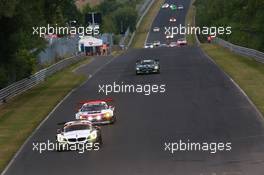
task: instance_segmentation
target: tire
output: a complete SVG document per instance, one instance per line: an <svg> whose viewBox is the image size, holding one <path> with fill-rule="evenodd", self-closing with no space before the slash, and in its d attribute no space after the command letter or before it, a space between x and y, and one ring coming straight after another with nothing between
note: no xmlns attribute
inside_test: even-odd
<svg viewBox="0 0 264 175"><path fill-rule="evenodd" d="M110 124L114 124L116 122L116 118L117 117L113 116L112 121L111 120Z"/></svg>
<svg viewBox="0 0 264 175"><path fill-rule="evenodd" d="M99 147L101 147L103 144L103 142L101 134L100 133L100 137L97 139L96 143L99 143Z"/></svg>

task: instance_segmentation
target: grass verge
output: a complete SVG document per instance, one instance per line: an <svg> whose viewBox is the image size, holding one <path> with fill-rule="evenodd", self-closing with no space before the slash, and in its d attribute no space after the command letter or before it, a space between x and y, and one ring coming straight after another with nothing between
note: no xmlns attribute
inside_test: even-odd
<svg viewBox="0 0 264 175"><path fill-rule="evenodd" d="M49 113L63 97L73 89L79 85L86 80L85 76L75 74L73 71L74 69L83 64L88 64L91 58L87 58L51 76L44 82L38 85L32 89L12 99L6 104L0 106L0 158L0 172L1 172L15 153L38 125Z"/></svg>
<svg viewBox="0 0 264 175"><path fill-rule="evenodd" d="M194 5L193 5L195 1L196 0L192 0L188 12L186 16L185 24L187 27L189 23L190 26L195 26L195 17L196 9ZM196 42L195 34L188 34L187 33L186 38L188 45L189 45L193 46Z"/></svg>
<svg viewBox="0 0 264 175"><path fill-rule="evenodd" d="M149 10L143 18L141 22L141 23L137 29L131 45L131 48L141 48L143 47L148 33L151 27L153 20L156 16L165 0L156 0L152 5Z"/></svg>
<svg viewBox="0 0 264 175"><path fill-rule="evenodd" d="M260 111L264 115L264 65L256 61L252 58L245 57L234 53L227 49L221 46L214 44L203 43L200 46L203 51L214 60L216 64L234 80L244 91ZM196 10L194 5L191 5L186 18L186 24L190 24L195 27L195 20ZM187 39L189 43L194 44L196 41L195 35L187 35ZM193 0L192 3L193 4L195 0Z"/></svg>
<svg viewBox="0 0 264 175"><path fill-rule="evenodd" d="M255 104L262 114L264 114L264 65L258 62L253 59L238 55L230 51L229 50L218 45L210 44L201 44L201 47L220 67L223 70L229 75L230 75L235 82L241 87L253 102Z"/></svg>

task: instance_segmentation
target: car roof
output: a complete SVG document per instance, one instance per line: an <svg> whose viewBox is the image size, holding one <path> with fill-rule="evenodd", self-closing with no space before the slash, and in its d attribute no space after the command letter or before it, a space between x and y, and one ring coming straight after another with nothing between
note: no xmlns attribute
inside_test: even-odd
<svg viewBox="0 0 264 175"><path fill-rule="evenodd" d="M92 123L90 121L84 120L78 120L74 121L66 122L64 125L64 127L75 125L87 125L92 126Z"/></svg>
<svg viewBox="0 0 264 175"><path fill-rule="evenodd" d="M104 104L108 104L104 101L100 100L94 100L96 101L91 101L83 103L83 106L90 105L95 105Z"/></svg>
<svg viewBox="0 0 264 175"><path fill-rule="evenodd" d="M155 60L151 59L142 59L141 62L153 62Z"/></svg>

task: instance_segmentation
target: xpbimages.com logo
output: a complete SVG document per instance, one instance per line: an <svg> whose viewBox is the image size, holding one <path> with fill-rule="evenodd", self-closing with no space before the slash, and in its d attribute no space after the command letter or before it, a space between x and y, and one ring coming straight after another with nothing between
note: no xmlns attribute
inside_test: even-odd
<svg viewBox="0 0 264 175"><path fill-rule="evenodd" d="M221 35L231 35L232 33L231 29L233 28L229 26L227 27L204 27L206 26L200 27L196 26L192 26L189 24L186 26L185 26L181 24L178 26L165 26L164 29L164 34L167 35L173 36L178 34L183 35L195 34L202 35L210 35L216 37L214 36Z"/></svg>
<svg viewBox="0 0 264 175"><path fill-rule="evenodd" d="M46 26L44 26L32 27L32 34L34 35L38 35L39 37L43 37L46 35L77 35L82 36L87 35L91 36L92 35L96 35L100 34L100 29L99 25L83 27L83 26L76 27L74 26L58 26L56 23L54 26L49 24Z"/></svg>

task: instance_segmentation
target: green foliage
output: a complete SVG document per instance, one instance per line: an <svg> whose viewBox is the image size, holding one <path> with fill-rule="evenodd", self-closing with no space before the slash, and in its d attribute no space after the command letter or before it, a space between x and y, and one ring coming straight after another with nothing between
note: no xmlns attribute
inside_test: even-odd
<svg viewBox="0 0 264 175"><path fill-rule="evenodd" d="M264 0L196 0L195 4L197 8L197 12L196 21L199 26L232 26L232 34L230 35L219 36L231 42L239 45L256 49L262 51L264 51L264 5Z"/></svg>
<svg viewBox="0 0 264 175"><path fill-rule="evenodd" d="M137 17L136 5L142 0L105 0L100 4L92 9L88 4L83 10L82 13L94 12L94 11L103 13L102 14L102 20L103 22L101 26L101 33L112 33L119 34L126 31L127 28L129 27L132 32L135 29Z"/></svg>
<svg viewBox="0 0 264 175"><path fill-rule="evenodd" d="M115 23L119 33L123 32L129 27L132 32L135 30L136 23L137 19L137 13L134 8L127 6L120 8L115 11L113 15L114 23Z"/></svg>
<svg viewBox="0 0 264 175"><path fill-rule="evenodd" d="M56 24L65 26L66 22L73 20L81 21L81 13L77 10L73 0L38 0L34 1L28 0L1 0L0 5L0 26L1 24L0 33L0 89L11 83L32 74L35 66L36 56L41 50L45 48L46 43L43 38L36 35L32 35L33 27L46 26L48 23L52 25Z"/></svg>

